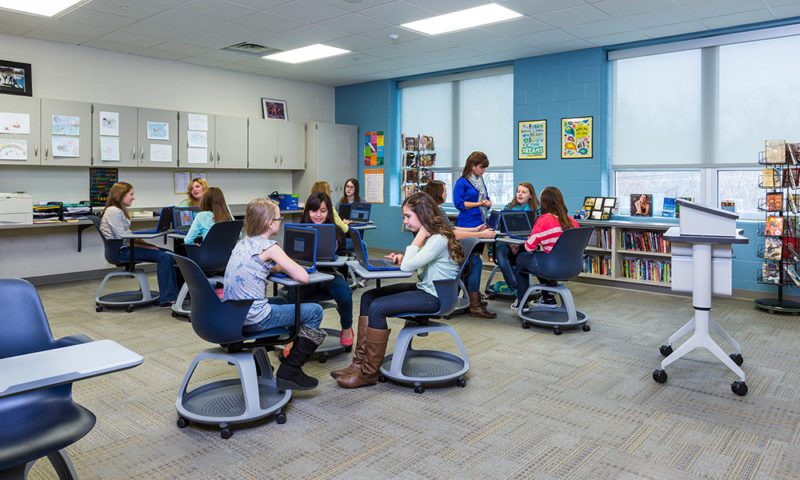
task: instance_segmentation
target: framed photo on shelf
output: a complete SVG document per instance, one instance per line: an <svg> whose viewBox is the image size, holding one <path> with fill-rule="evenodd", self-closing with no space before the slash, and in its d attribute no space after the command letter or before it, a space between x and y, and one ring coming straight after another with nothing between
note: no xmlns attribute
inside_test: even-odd
<svg viewBox="0 0 800 480"><path fill-rule="evenodd" d="M271 119L288 120L287 111L287 102L284 100L271 99L262 97L262 118L267 119Z"/></svg>
<svg viewBox="0 0 800 480"><path fill-rule="evenodd" d="M588 117L561 118L561 155L562 159L584 158L591 158L593 155L593 117L587 116Z"/></svg>
<svg viewBox="0 0 800 480"><path fill-rule="evenodd" d="M546 120L533 120L531 121L522 121L518 122L518 157L521 160L534 159L546 159L547 155L546 140L547 124Z"/></svg>
<svg viewBox="0 0 800 480"><path fill-rule="evenodd" d="M5 94L27 96L32 96L32 87L31 64L0 60L0 93Z"/></svg>
<svg viewBox="0 0 800 480"><path fill-rule="evenodd" d="M630 216L652 216L652 194L630 194Z"/></svg>

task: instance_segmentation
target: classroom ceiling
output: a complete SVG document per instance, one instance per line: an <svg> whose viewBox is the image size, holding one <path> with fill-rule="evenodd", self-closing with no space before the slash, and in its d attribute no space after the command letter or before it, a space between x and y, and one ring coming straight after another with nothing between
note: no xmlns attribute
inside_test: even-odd
<svg viewBox="0 0 800 480"><path fill-rule="evenodd" d="M335 86L505 61L513 59L623 43L791 17L800 15L800 0L494 0L499 4L523 14L521 18L489 26L434 37L403 29L400 24L483 4L491 0L92 0L54 19L50 19L0 10L0 33L78 45L236 71ZM244 41L283 51L319 42L353 51L349 54L296 65L264 60L259 57L221 50Z"/></svg>

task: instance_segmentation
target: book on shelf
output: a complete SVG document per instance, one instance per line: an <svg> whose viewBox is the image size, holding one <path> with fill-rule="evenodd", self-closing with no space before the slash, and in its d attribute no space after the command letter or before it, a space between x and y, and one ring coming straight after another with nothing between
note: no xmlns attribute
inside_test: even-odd
<svg viewBox="0 0 800 480"><path fill-rule="evenodd" d="M403 170L404 176L404 183L418 183L419 179L419 174L418 169L412 168L408 168L410 169Z"/></svg>
<svg viewBox="0 0 800 480"><path fill-rule="evenodd" d="M786 164L786 142L782 139L777 140L765 140L765 164Z"/></svg>
<svg viewBox="0 0 800 480"><path fill-rule="evenodd" d="M784 197L783 192L769 192L766 196L766 210L771 212L783 210L783 201Z"/></svg>
<svg viewBox="0 0 800 480"><path fill-rule="evenodd" d="M796 164L800 163L800 143L791 143L786 143L786 149L788 156L789 163Z"/></svg>
<svg viewBox="0 0 800 480"><path fill-rule="evenodd" d="M418 141L417 137L403 136L403 147L404 149L409 151L413 151L417 150Z"/></svg>
<svg viewBox="0 0 800 480"><path fill-rule="evenodd" d="M583 272L586 273L596 275L611 276L611 257L606 255L584 255L583 260Z"/></svg>
<svg viewBox="0 0 800 480"><path fill-rule="evenodd" d="M779 236L783 235L784 218L779 216L769 216L766 218L765 231L765 236Z"/></svg>
<svg viewBox="0 0 800 480"><path fill-rule="evenodd" d="M419 179L419 183L427 183L434 180L434 173L432 170L428 169L422 169L420 170Z"/></svg>
<svg viewBox="0 0 800 480"><path fill-rule="evenodd" d="M662 217L674 217L676 209L676 198L672 197L664 197L662 209Z"/></svg>
<svg viewBox="0 0 800 480"><path fill-rule="evenodd" d="M620 244L622 249L627 250L651 253L670 253L671 249L669 240L664 239L664 232L652 231L622 231L620 234Z"/></svg>
<svg viewBox="0 0 800 480"><path fill-rule="evenodd" d="M797 253L799 244L798 242L798 238L790 235L786 235L781 237L782 243L782 259L792 262L797 262Z"/></svg>
<svg viewBox="0 0 800 480"><path fill-rule="evenodd" d="M412 184L413 185L404 185L403 188L403 198L407 198L416 193L417 191L417 186Z"/></svg>
<svg viewBox="0 0 800 480"><path fill-rule="evenodd" d="M778 264L767 262L763 262L762 265L762 282L767 283L771 283L778 284L780 279L779 272Z"/></svg>
<svg viewBox="0 0 800 480"><path fill-rule="evenodd" d="M766 237L765 240L763 252L763 258L767 260L781 260L782 245L781 237Z"/></svg>
<svg viewBox="0 0 800 480"><path fill-rule="evenodd" d="M417 156L415 152L410 152L410 151L405 153L404 160L404 166L414 168L418 166L417 161Z"/></svg>
<svg viewBox="0 0 800 480"><path fill-rule="evenodd" d="M676 202L675 213L675 218L680 218L680 206L681 205ZM683 199L692 202L694 201L693 197L677 197L677 199Z"/></svg>
<svg viewBox="0 0 800 480"><path fill-rule="evenodd" d="M785 270L784 270L789 278L795 285L796 286L800 286L800 278L797 273L796 269L794 265L788 265L790 266L786 266Z"/></svg>
<svg viewBox="0 0 800 480"><path fill-rule="evenodd" d="M762 188L781 188L781 180L780 176L775 168L764 168L762 171ZM784 179L786 176L786 170L784 173Z"/></svg>
<svg viewBox="0 0 800 480"><path fill-rule="evenodd" d="M611 230L608 228L594 228L587 244L587 246L599 248L610 249L611 247Z"/></svg>
<svg viewBox="0 0 800 480"><path fill-rule="evenodd" d="M621 262L622 278L648 281L662 283L669 283L671 278L671 266L669 261L650 259L632 259L626 258Z"/></svg>
<svg viewBox="0 0 800 480"><path fill-rule="evenodd" d="M798 213L798 209L800 209L800 195L793 193L789 193L787 196L786 207L788 211L794 214Z"/></svg>
<svg viewBox="0 0 800 480"><path fill-rule="evenodd" d="M800 168L794 167L788 167L783 170L783 174L782 185L792 188L798 188L798 180L800 177Z"/></svg>
<svg viewBox="0 0 800 480"><path fill-rule="evenodd" d="M420 135L418 141L419 150L423 151L426 150L434 150L434 140L432 136L424 135Z"/></svg>
<svg viewBox="0 0 800 480"><path fill-rule="evenodd" d="M427 153L419 155L419 163L418 161L420 167L432 167L435 163L436 153Z"/></svg>

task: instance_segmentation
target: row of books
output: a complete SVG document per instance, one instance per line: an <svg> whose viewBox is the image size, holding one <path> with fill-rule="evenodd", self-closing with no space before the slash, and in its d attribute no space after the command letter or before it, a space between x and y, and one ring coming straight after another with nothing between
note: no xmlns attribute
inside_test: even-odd
<svg viewBox="0 0 800 480"><path fill-rule="evenodd" d="M669 261L665 261L652 259L625 259L620 263L621 271L621 277L624 278L649 281L663 283L669 283L671 280L671 265Z"/></svg>
<svg viewBox="0 0 800 480"><path fill-rule="evenodd" d="M645 231L622 231L620 235L620 248L627 250L633 250L647 252L670 253L670 241L663 238L663 232Z"/></svg>
<svg viewBox="0 0 800 480"><path fill-rule="evenodd" d="M421 154L411 151L407 151L409 152L405 152L404 161L404 167L431 167L434 165L436 158L436 153L429 153Z"/></svg>
<svg viewBox="0 0 800 480"><path fill-rule="evenodd" d="M56 220L79 219L85 218L88 215L92 214L92 208L88 202L75 204L66 204L62 202L49 202L48 204L42 205L33 205L33 217L34 221L41 220Z"/></svg>
<svg viewBox="0 0 800 480"><path fill-rule="evenodd" d="M759 233L768 236L788 236L797 237L796 222L791 217L775 216L767 216L766 219L763 230L759 229Z"/></svg>
<svg viewBox="0 0 800 480"><path fill-rule="evenodd" d="M783 192L770 192L766 194L766 199L762 209L766 211L785 211L793 213L798 213L800 210L800 194L789 194L785 197ZM784 206L784 198L785 200L785 209Z"/></svg>
<svg viewBox="0 0 800 480"><path fill-rule="evenodd" d="M783 259L792 262L796 262L800 260L798 256L798 237L783 236L785 237L766 237L760 252L760 256L767 260L779 260Z"/></svg>
<svg viewBox="0 0 800 480"><path fill-rule="evenodd" d="M765 150L763 156L763 163L770 164L795 164L800 163L800 143L788 143L782 139L765 140Z"/></svg>
<svg viewBox="0 0 800 480"><path fill-rule="evenodd" d="M406 183L417 183L424 184L434 180L434 172L429 169L423 169L412 168L408 169L404 169L403 172L404 177L403 182Z"/></svg>
<svg viewBox="0 0 800 480"><path fill-rule="evenodd" d="M762 179L761 186L764 188L779 188L786 187L794 189L798 188L800 184L800 168L787 167L783 169L782 174L777 168L764 168L762 171Z"/></svg>
<svg viewBox="0 0 800 480"><path fill-rule="evenodd" d="M611 276L611 256L591 255L584 255L583 260L583 272L596 275Z"/></svg>
<svg viewBox="0 0 800 480"><path fill-rule="evenodd" d="M794 264L784 265L783 272L783 279L781 279L781 269L779 264L775 263L763 262L761 274L759 281L763 283L778 285L789 285L800 286L800 276L797 272Z"/></svg>
<svg viewBox="0 0 800 480"><path fill-rule="evenodd" d="M410 136L401 135L401 147L407 151L425 151L434 149L434 138L428 135Z"/></svg>
<svg viewBox="0 0 800 480"><path fill-rule="evenodd" d="M606 249L611 249L611 228L595 228L593 231L591 236L587 245L593 247L601 248Z"/></svg>

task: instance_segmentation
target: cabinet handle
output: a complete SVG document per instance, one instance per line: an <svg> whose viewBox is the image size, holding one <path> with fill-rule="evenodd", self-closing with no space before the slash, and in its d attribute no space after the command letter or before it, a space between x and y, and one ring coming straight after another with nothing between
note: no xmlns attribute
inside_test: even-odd
<svg viewBox="0 0 800 480"><path fill-rule="evenodd" d="M38 157L38 144L34 146L34 157Z"/></svg>
<svg viewBox="0 0 800 480"><path fill-rule="evenodd" d="M44 155L44 159L47 160L49 153L49 146L46 145L45 148Z"/></svg>
<svg viewBox="0 0 800 480"><path fill-rule="evenodd" d="M216 153L217 163L221 162L220 161L220 154L218 150Z"/></svg>
<svg viewBox="0 0 800 480"><path fill-rule="evenodd" d="M284 164L283 163L283 158L281 154L280 159L280 165Z"/></svg>
<svg viewBox="0 0 800 480"><path fill-rule="evenodd" d="M209 162L213 163L214 161L214 153L213 151L209 151Z"/></svg>
<svg viewBox="0 0 800 480"><path fill-rule="evenodd" d="M131 156L132 160L136 160L136 147L132 147L131 150Z"/></svg>
<svg viewBox="0 0 800 480"><path fill-rule="evenodd" d="M274 162L277 166L278 161L277 156L277 154L275 154L274 158Z"/></svg>
<svg viewBox="0 0 800 480"><path fill-rule="evenodd" d="M140 147L140 159L144 160L144 148L142 147Z"/></svg>

